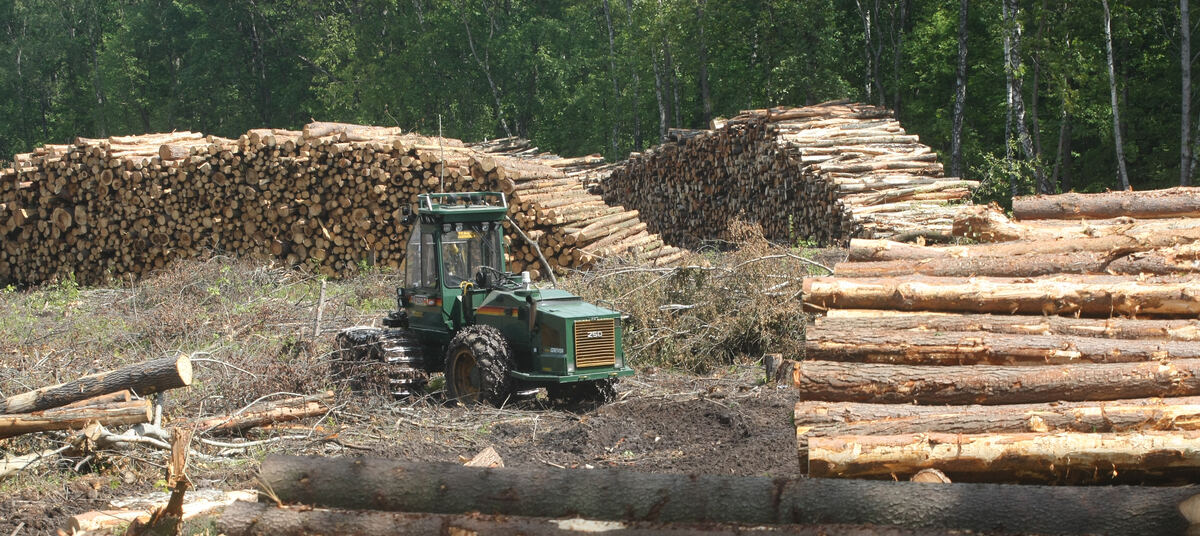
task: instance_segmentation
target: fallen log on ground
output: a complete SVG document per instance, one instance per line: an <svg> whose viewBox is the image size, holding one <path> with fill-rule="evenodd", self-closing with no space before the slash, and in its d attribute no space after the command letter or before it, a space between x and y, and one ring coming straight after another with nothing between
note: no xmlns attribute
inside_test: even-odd
<svg viewBox="0 0 1200 536"><path fill-rule="evenodd" d="M1007 434L954 434L932 433L879 436L844 435L831 437L810 437L808 441L809 475L815 477L867 478L904 478L923 469L939 469L954 481L996 482L1107 483L1190 482L1200 474L1200 432L1173 431L1112 434L1065 432L1045 434L1031 433Z"/></svg>
<svg viewBox="0 0 1200 536"><path fill-rule="evenodd" d="M803 283L805 305L809 310L820 311L837 308L874 309L890 309L910 311L945 311L1048 315L1075 315L1107 317L1118 315L1200 316L1200 280L1189 278L1156 278L1134 279L1119 276L1079 275L1075 276L1058 276L1040 279L1010 278L941 278L922 276L846 279L831 277L806 278Z"/></svg>
<svg viewBox="0 0 1200 536"><path fill-rule="evenodd" d="M1085 362L1102 363L1121 363L1200 358L1200 345L1190 341L1136 340L1115 341L1111 339L1062 335L1025 335L978 332L874 330L860 326L832 329L815 325L806 331L805 356L809 359L872 363L885 363L919 365L972 365L977 364L1016 365L1064 364Z"/></svg>
<svg viewBox="0 0 1200 536"><path fill-rule="evenodd" d="M1056 195L1044 195L1017 197L1013 198L1013 214L1018 220L1039 219L1101 219L1125 216L1137 218L1165 218L1200 217L1200 187L1176 187L1159 190L1137 191L1123 191L1089 194L1071 193Z"/></svg>
<svg viewBox="0 0 1200 536"><path fill-rule="evenodd" d="M0 414L26 413L53 408L100 395L127 390L143 396L148 394L190 385L192 377L190 357L182 354L176 357L167 357L127 366L120 369L95 374L62 384L43 388L10 397L0 403Z"/></svg>
<svg viewBox="0 0 1200 536"><path fill-rule="evenodd" d="M1060 335L1114 339L1136 339L1182 341L1200 341L1200 321L1192 319L1152 320L1117 318L1092 319L1057 316L1040 316L942 313L857 309L834 309L814 321L817 328L833 330L845 330L858 329L866 331L902 330L923 331L971 331L1028 335Z"/></svg>
<svg viewBox="0 0 1200 536"><path fill-rule="evenodd" d="M1122 251L1114 252L1082 252L983 257L940 257L918 260L902 260L867 262L845 262L834 265L834 275L841 277L884 277L917 274L930 276L959 277L989 276L994 277L1034 277L1057 274L1139 274L1164 275L1200 272L1195 244L1173 248L1131 253ZM1186 253L1178 250L1182 248L1190 248Z"/></svg>
<svg viewBox="0 0 1200 536"><path fill-rule="evenodd" d="M1033 404L933 406L844 402L802 401L796 404L793 417L799 436L864 435L893 435L932 432L962 434L979 434L995 432L1117 432L1191 430L1200 431L1200 397L1176 397L1077 402L1060 402Z"/></svg>
<svg viewBox="0 0 1200 536"><path fill-rule="evenodd" d="M194 421L191 425L198 432L219 433L232 433L270 424L291 421L325 414L329 409L329 404L335 398L332 390L319 395L295 397L252 405L241 412L229 415L210 417Z"/></svg>
<svg viewBox="0 0 1200 536"><path fill-rule="evenodd" d="M1027 241L944 247L924 246L874 239L851 239L848 260L855 262L901 260L918 260L932 258L1004 257L1018 255L1057 254L1089 251L1103 253L1148 251L1185 245L1200 241L1200 228L1188 228L1170 232L1155 231L1151 232L1126 233L1090 238Z"/></svg>
<svg viewBox="0 0 1200 536"><path fill-rule="evenodd" d="M309 507L285 508L260 503L238 502L225 509L218 523L221 533L230 536L305 536L316 534L356 534L362 536L396 536L418 534L546 536L593 534L601 531L605 536L649 536L663 534L711 536L757 535L852 536L886 536L951 535L960 533L946 529L853 525L794 525L756 526L721 524L594 521L575 518L565 519L467 514L410 513L355 510L314 509Z"/></svg>
<svg viewBox="0 0 1200 536"><path fill-rule="evenodd" d="M127 390L123 390L82 400L61 406L60 408L69 408L82 407L106 404L116 402L127 402L134 399L131 392Z"/></svg>
<svg viewBox="0 0 1200 536"><path fill-rule="evenodd" d="M81 430L90 422L97 422L107 426L144 423L150 422L153 418L153 405L149 399L111 403L98 405L58 409L25 414L10 414L0 415L0 438L11 437L36 432L73 429Z"/></svg>
<svg viewBox="0 0 1200 536"><path fill-rule="evenodd" d="M1022 367L979 365L964 367L920 366L809 361L797 362L793 370L793 381L803 399L836 402L849 402L939 404L984 404L989 405L1070 401L1097 401L1172 396L1200 396L1200 360L1187 359L1167 362L1061 365Z"/></svg>
<svg viewBox="0 0 1200 536"><path fill-rule="evenodd" d="M270 455L262 464L260 481L285 503L322 507L454 514L472 512L494 515L545 517L581 517L603 520L630 520L666 522L728 522L753 524L820 523L888 524L901 526L1030 533L1081 534L1178 534L1188 525L1175 507L1195 493L1195 489L1120 487L1083 488L973 484L928 485L919 483L640 473L607 469L569 470L535 468L473 468L450 464L417 463L373 458L326 458Z"/></svg>

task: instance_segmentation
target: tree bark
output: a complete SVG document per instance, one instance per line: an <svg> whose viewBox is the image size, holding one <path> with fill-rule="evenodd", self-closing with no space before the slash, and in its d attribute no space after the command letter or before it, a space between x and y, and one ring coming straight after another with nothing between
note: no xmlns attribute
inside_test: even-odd
<svg viewBox="0 0 1200 536"><path fill-rule="evenodd" d="M1114 61L1111 26L1111 14L1107 0L1102 0L1104 16L1105 41L1107 57L1107 66L1109 78L1113 125L1114 129L1114 139L1117 161L1119 184L1121 190L1130 190L1130 185L1126 165L1122 139Z"/></svg>
<svg viewBox="0 0 1200 536"><path fill-rule="evenodd" d="M31 413L10 414L0 415L0 438L12 437L29 433L59 430L82 429L90 422L97 422L105 426L146 423L153 419L153 405L149 399L135 401L117 402L91 406L58 409Z"/></svg>
<svg viewBox="0 0 1200 536"><path fill-rule="evenodd" d="M660 144L666 142L668 124L668 114L664 96L664 84L658 60L657 54L652 54L652 65L655 77L655 93L659 116L659 131L660 135L658 141Z"/></svg>
<svg viewBox="0 0 1200 536"><path fill-rule="evenodd" d="M415 463L374 458L326 458L271 455L262 463L261 480L285 503L325 507L453 514L475 512L487 515L554 517L570 516L601 520L652 520L657 522L818 523L856 523L1033 533L1178 534L1188 525L1176 505L1196 492L1186 488L1126 488L1018 487L980 484L926 485L917 483L857 481L637 473L616 470L492 469L468 468L452 464Z"/></svg>
<svg viewBox="0 0 1200 536"><path fill-rule="evenodd" d="M1034 483L1102 483L1189 482L1200 473L1200 432L1174 432L1107 434L1064 432L1049 434L1024 433L1014 434L953 434L931 433L888 436L853 436L811 437L808 442L809 474L814 477L881 478L905 477L924 469L939 469L956 482Z"/></svg>
<svg viewBox="0 0 1200 536"><path fill-rule="evenodd" d="M852 362L921 365L972 365L977 364L1010 365L1067 364L1086 362L1101 363L1147 362L1168 359L1200 359L1200 344L1191 341L1119 340L1075 336L999 334L982 332L868 330L861 326L850 329L834 329L810 326L806 333L805 358Z"/></svg>
<svg viewBox="0 0 1200 536"><path fill-rule="evenodd" d="M705 21L704 7L705 7L707 0L697 0L696 7L696 12L698 31L698 59L700 64L699 79L703 112L703 121L705 125L709 125L712 119L712 114L713 108L710 93L710 85L708 69L708 49L704 31Z"/></svg>
<svg viewBox="0 0 1200 536"><path fill-rule="evenodd" d="M1070 315L1095 317L1156 315L1165 316L1200 316L1200 292L1196 292L1197 278L1149 278L1137 280L1119 276L1075 275L1030 280L1023 278L946 278L919 276L847 279L828 277L805 278L803 285L805 306L811 310L822 311L835 308L880 309L1050 315Z"/></svg>
<svg viewBox="0 0 1200 536"><path fill-rule="evenodd" d="M1070 191L1073 187L1070 171L1071 163L1070 152L1071 130L1070 123L1071 117L1064 99L1060 120L1059 140L1054 170L1052 175L1058 182L1059 191L1064 192Z"/></svg>
<svg viewBox="0 0 1200 536"><path fill-rule="evenodd" d="M609 0L603 0L602 4L608 33L608 37L610 72L613 94L613 100L609 112L611 124L611 135L610 140L612 152L614 158L619 155L618 143L619 123L617 119L617 112L620 108L619 103L619 90L615 62L615 54L614 33L610 5Z"/></svg>
<svg viewBox="0 0 1200 536"><path fill-rule="evenodd" d="M1057 402L1041 404L938 406L924 406L907 404L872 404L868 403L804 401L796 403L793 419L800 437L844 435L895 435L932 432L958 434L1074 432L1088 433L1149 431L1200 430L1200 397L1180 397L1176 398L1152 398L1091 402Z"/></svg>
<svg viewBox="0 0 1200 536"><path fill-rule="evenodd" d="M1038 155L1034 150L1033 143L1026 124L1026 115L1023 92L1023 76L1021 72L1021 35L1020 8L1018 0L1004 0L1006 21L1008 25L1006 38L1008 58L1006 66L1011 84L1011 97L1010 104L1013 114L1013 121L1016 127L1018 142L1025 158L1031 165L1034 175L1038 192L1048 192L1049 188L1041 168Z"/></svg>
<svg viewBox="0 0 1200 536"><path fill-rule="evenodd" d="M969 0L961 0L958 19L958 48L954 106L953 111L951 141L951 164L950 174L955 177L963 177L965 171L963 162L962 147L962 141L967 83L968 29L968 12Z"/></svg>
<svg viewBox="0 0 1200 536"><path fill-rule="evenodd" d="M1013 200L1013 215L1018 220L1063 219L1075 220L1126 217L1146 219L1200 217L1200 187L1176 187L1159 190L1150 190L1134 192L1124 191L1088 194L1072 193L1053 195L1018 197Z"/></svg>
<svg viewBox="0 0 1200 536"><path fill-rule="evenodd" d="M954 217L952 235L982 242L1074 240L1121 234L1136 235L1158 234L1164 232L1200 228L1200 218L1166 218L1138 220L1126 217L1096 220L1024 220L1019 222L1008 218L1000 208L994 205L976 205L960 207Z"/></svg>
<svg viewBox="0 0 1200 536"><path fill-rule="evenodd" d="M979 404L992 405L1070 401L1096 401L1163 396L1200 396L1200 359L1167 362L1061 365L1022 367L979 365L967 367L919 366L808 361L798 363L793 370L794 383L804 400L934 405L941 404Z"/></svg>
<svg viewBox="0 0 1200 536"><path fill-rule="evenodd" d="M167 390L190 385L192 377L191 361L187 355L181 354L176 357L167 357L128 366L115 370L86 376L67 383L43 388L7 398L0 405L0 414L25 413L39 411L57 407L81 400L127 389L141 396Z"/></svg>
<svg viewBox="0 0 1200 536"><path fill-rule="evenodd" d="M1180 186L1188 186L1190 182L1191 140L1190 112L1191 102L1191 69L1190 24L1189 0L1180 0L1181 63L1181 121Z"/></svg>
<svg viewBox="0 0 1200 536"><path fill-rule="evenodd" d="M427 534L521 536L566 536L601 532L606 536L651 536L661 534L671 535L730 536L747 534L817 536L832 534L860 536L950 536L960 532L933 528L905 528L886 526L807 525L752 526L721 524L589 521L475 514L442 514L299 508L282 508L262 503L238 502L225 509L217 526L222 533L231 536L302 536L322 534L355 534L363 536L404 536L416 534Z"/></svg>
<svg viewBox="0 0 1200 536"><path fill-rule="evenodd" d="M1200 342L1200 320L1191 319L1169 320L1149 320L1114 318L1096 319L1055 316L1022 316L975 314L923 313L881 310L836 309L831 311L824 317L818 317L814 323L817 328L835 330L861 329L866 331L903 330L938 332L942 331L973 332L1024 335L1054 335L1116 339L1182 341Z"/></svg>

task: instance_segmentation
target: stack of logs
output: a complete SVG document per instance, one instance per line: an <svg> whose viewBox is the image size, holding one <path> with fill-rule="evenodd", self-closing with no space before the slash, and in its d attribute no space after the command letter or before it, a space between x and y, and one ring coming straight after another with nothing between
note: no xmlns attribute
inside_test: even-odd
<svg viewBox="0 0 1200 536"><path fill-rule="evenodd" d="M949 232L955 208L946 203L966 198L978 183L945 177L936 154L913 135L907 134L888 109L839 101L806 107L748 110L731 119L714 121L713 129L696 131L672 130L671 142L634 156L602 183L606 200L638 209L671 244L693 246L705 239L718 239L734 218L760 223L768 239L780 241L812 240L822 244L841 244L852 237L888 238L900 235Z"/></svg>
<svg viewBox="0 0 1200 536"><path fill-rule="evenodd" d="M514 194L512 216L541 247L551 268L583 267L601 256L637 252L644 259L666 264L684 256L684 251L660 246L661 240L647 233L636 212L604 205L599 196L588 194L579 182L601 163L596 158L564 159L541 153L507 155L485 152L523 144L517 139L470 148L459 140L423 137L393 128L314 122L301 131L254 129L234 140L188 132L96 139L79 138L71 145L48 145L15 157L14 168L0 171L0 283L35 284L73 276L85 284L130 274L136 277L178 258L195 257L211 251L276 258L291 265L305 264L328 276L344 276L370 264L399 268L409 229L400 224L402 207L414 205L419 192L501 190ZM544 272L527 242L511 240L512 271L530 270L535 277Z"/></svg>
<svg viewBox="0 0 1200 536"><path fill-rule="evenodd" d="M1014 200L1015 222L993 206L965 207L955 222L955 234L984 242L976 245L932 247L877 240L852 240L849 261L835 265L835 276L808 279L804 285L806 307L822 315L807 332L806 361L794 364L792 381L804 394L795 414L802 458L813 476L904 478L924 469L939 469L954 480L1088 482L1196 481L1200 469L1200 276L1200 188L1178 188L1162 191L1028 197Z"/></svg>

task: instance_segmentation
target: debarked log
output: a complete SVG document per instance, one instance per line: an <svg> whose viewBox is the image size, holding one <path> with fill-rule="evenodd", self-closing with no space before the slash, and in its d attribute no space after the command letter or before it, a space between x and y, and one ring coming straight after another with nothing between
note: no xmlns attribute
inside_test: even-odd
<svg viewBox="0 0 1200 536"><path fill-rule="evenodd" d="M848 279L831 277L806 278L803 284L805 306L811 310L822 311L835 308L888 309L911 311L947 311L1015 314L1060 315L1067 314L1098 317L1122 315L1200 316L1200 279L1178 277L1134 279L1118 276L1082 275L1078 276L1057 276L1038 279L1014 278L963 278L916 276Z"/></svg>
<svg viewBox="0 0 1200 536"><path fill-rule="evenodd" d="M835 309L815 320L816 327L821 329L879 331L889 330L981 332L1027 335L1058 335L1115 339L1135 339L1181 341L1200 341L1200 320L1188 319L1150 320L1118 318L1077 318L1066 316L1045 316L969 314L860 309Z"/></svg>
<svg viewBox="0 0 1200 536"><path fill-rule="evenodd" d="M1017 365L1062 364L1086 362L1103 363L1138 362L1171 359L1200 358L1200 344L1188 341L1134 340L1119 340L1063 335L1026 335L979 332L896 330L871 330L861 326L839 329L814 326L806 331L805 355L808 359L922 365L1012 364Z"/></svg>
<svg viewBox="0 0 1200 536"><path fill-rule="evenodd" d="M846 435L829 437L810 437L808 442L809 475L816 477L869 478L891 478L911 475L923 469L939 469L954 481L1000 482L1119 483L1170 482L1187 483L1200 476L1200 431L1138 432L1118 434L1069 432L998 434L954 434L932 433L873 436Z"/></svg>
<svg viewBox="0 0 1200 536"><path fill-rule="evenodd" d="M980 365L956 367L850 363L819 361L796 362L793 369L793 381L802 399L841 402L941 404L985 404L989 405L1067 401L1093 401L1170 396L1200 396L1200 360L1187 359L1165 362L1059 365L1032 367L1017 367L998 365Z"/></svg>
<svg viewBox="0 0 1200 536"><path fill-rule="evenodd" d="M1122 191L1088 194L1074 193L1017 197L1013 199L1013 214L1018 220L1041 219L1099 219L1125 216L1137 218L1172 218L1200 216L1200 187L1176 187L1159 190L1135 191Z"/></svg>
<svg viewBox="0 0 1200 536"><path fill-rule="evenodd" d="M1178 534L1188 525L1176 506L1195 493L1195 489L1119 487L1086 488L968 484L930 485L921 483L641 473L608 469L572 470L533 468L473 468L450 464L422 463L370 458L326 458L271 455L262 463L261 480L284 503L324 507L455 514L473 512L493 515L671 522L729 522L754 524L819 523L883 524L1004 532L1074 534Z"/></svg>

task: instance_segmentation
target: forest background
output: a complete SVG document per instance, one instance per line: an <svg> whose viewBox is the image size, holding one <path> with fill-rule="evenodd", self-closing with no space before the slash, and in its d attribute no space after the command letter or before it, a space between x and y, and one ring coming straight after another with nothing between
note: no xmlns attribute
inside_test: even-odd
<svg viewBox="0 0 1200 536"><path fill-rule="evenodd" d="M748 109L847 98L893 108L907 129L940 152L950 174L985 181L980 198L1004 200L1012 193L1155 188L1190 182L1196 172L1198 107L1192 108L1190 32L1195 20L1187 1L1079 0L912 1L907 0L0 0L0 160L43 143L67 143L75 138L187 130L232 137L256 127L297 128L313 119L394 126L471 141L513 135L528 137L544 149L570 156L598 152L613 160L659 143L670 128L705 128L712 118Z"/></svg>

